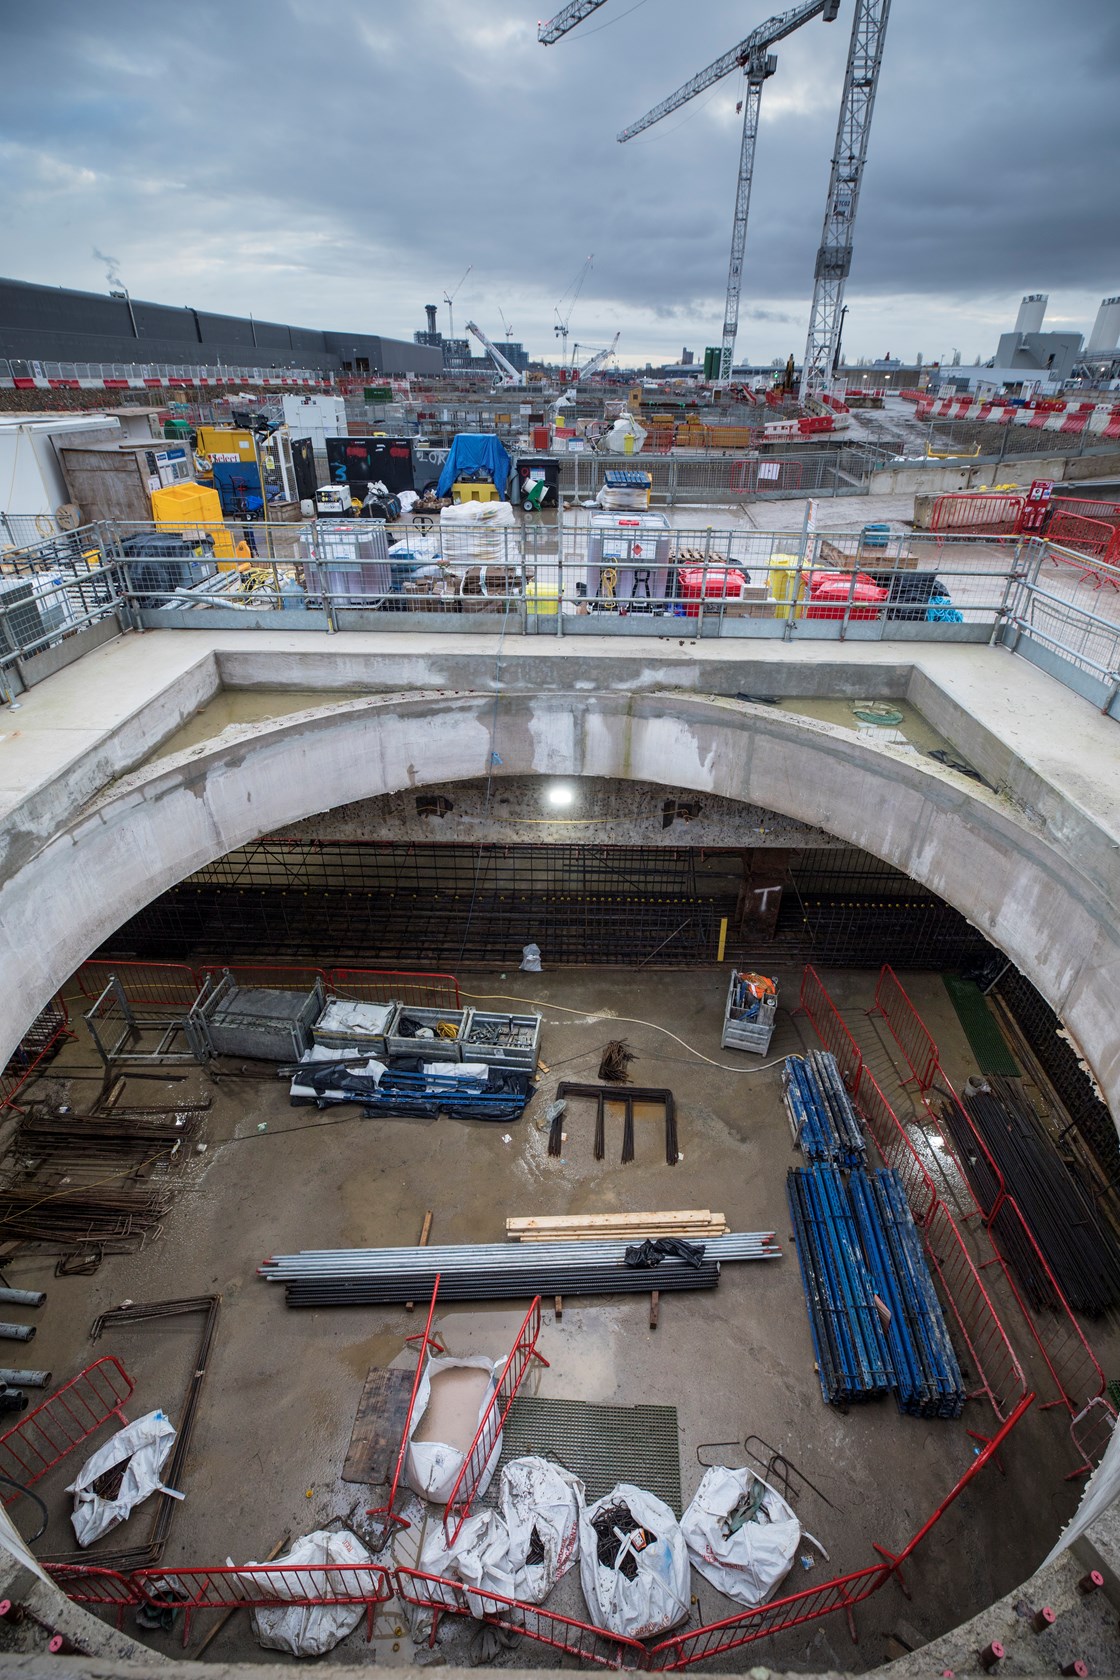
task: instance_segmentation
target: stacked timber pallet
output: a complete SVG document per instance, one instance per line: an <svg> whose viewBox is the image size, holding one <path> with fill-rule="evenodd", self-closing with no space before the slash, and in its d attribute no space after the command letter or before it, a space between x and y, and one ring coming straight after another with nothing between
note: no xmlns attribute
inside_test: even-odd
<svg viewBox="0 0 1120 1680"><path fill-rule="evenodd" d="M727 1235L730 1229L723 1214L704 1210L673 1210L653 1212L514 1217L506 1219L506 1235L509 1240L524 1243L619 1240L632 1241L673 1237L704 1241Z"/></svg>

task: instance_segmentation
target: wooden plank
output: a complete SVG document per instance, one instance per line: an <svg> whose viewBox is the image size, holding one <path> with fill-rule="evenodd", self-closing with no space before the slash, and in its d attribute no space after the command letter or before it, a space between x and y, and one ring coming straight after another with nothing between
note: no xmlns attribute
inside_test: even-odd
<svg viewBox="0 0 1120 1680"><path fill-rule="evenodd" d="M433 1220L433 1210L427 1210L423 1220L418 1246L423 1247L428 1246ZM414 1309L414 1302L409 1301L405 1303L405 1311L411 1313Z"/></svg>
<svg viewBox="0 0 1120 1680"><path fill-rule="evenodd" d="M709 1227L658 1228L653 1230L641 1228L591 1233L554 1233L547 1236L527 1236L520 1239L523 1245L530 1246L544 1242L592 1240L607 1241L633 1241L639 1239L679 1238L688 1240L705 1241L728 1235L729 1227L725 1225Z"/></svg>
<svg viewBox="0 0 1120 1680"><path fill-rule="evenodd" d="M400 1446L414 1377L413 1372L375 1367L368 1372L358 1405L351 1439L342 1473L342 1480L369 1485L387 1483Z"/></svg>
<svg viewBox="0 0 1120 1680"><path fill-rule="evenodd" d="M648 1229L657 1226L681 1225L700 1226L726 1223L725 1215L707 1210L682 1209L632 1213L614 1212L578 1215L510 1217L506 1221L507 1235L520 1235L525 1232L552 1232L560 1230L598 1230L604 1228Z"/></svg>

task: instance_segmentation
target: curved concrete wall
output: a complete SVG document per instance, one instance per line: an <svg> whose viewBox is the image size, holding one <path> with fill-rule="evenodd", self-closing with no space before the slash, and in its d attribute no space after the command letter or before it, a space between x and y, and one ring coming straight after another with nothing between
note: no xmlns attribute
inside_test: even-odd
<svg viewBox="0 0 1120 1680"><path fill-rule="evenodd" d="M1057 842L1003 799L959 775L865 743L826 725L734 701L651 694L441 695L368 699L245 729L122 778L31 855L8 859L16 866L0 890L5 986L0 997L0 1052L17 1042L29 1019L86 955L141 906L200 866L272 830L354 799L481 775L530 774L630 778L723 795L817 824L905 870L957 907L1028 974L1075 1032L1113 1106L1120 1102L1120 1058L1114 1001L1120 976L1120 947L1113 918L1102 914L1099 871L1078 872Z"/></svg>

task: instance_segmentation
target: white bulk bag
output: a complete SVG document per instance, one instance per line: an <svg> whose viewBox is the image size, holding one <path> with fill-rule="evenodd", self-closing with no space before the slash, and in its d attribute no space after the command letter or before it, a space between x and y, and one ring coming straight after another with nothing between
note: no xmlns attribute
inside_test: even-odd
<svg viewBox="0 0 1120 1680"><path fill-rule="evenodd" d="M480 1593L492 1593L529 1603L541 1603L575 1562L579 1545L579 1513L584 1501L583 1483L569 1472L545 1460L531 1456L512 1461L501 1472L498 1510L485 1510L469 1517L449 1549L439 1528L424 1546L423 1571L453 1578ZM481 1620L494 1607L485 1600L468 1594L470 1612ZM529 1562L530 1553L543 1553L537 1561ZM534 1531L540 1545L533 1547Z"/></svg>
<svg viewBox="0 0 1120 1680"><path fill-rule="evenodd" d="M663 1633L683 1621L690 1613L690 1574L687 1547L677 1520L668 1506L652 1494L624 1482L591 1506L580 1508L580 1581L593 1623L608 1631L637 1640ZM638 1549L632 1540L620 1540L612 1566L598 1561L599 1538L592 1521L603 1510L621 1502L627 1504L636 1525L654 1537ZM637 1570L632 1580L618 1566L627 1554L633 1557Z"/></svg>
<svg viewBox="0 0 1120 1680"><path fill-rule="evenodd" d="M681 1522L691 1562L702 1575L723 1594L751 1608L763 1603L790 1569L801 1538L801 1526L793 1510L775 1490L747 1469L736 1470L715 1466L708 1469ZM756 1516L728 1535L724 1525L737 1505L751 1490L754 1484L765 1491Z"/></svg>
<svg viewBox="0 0 1120 1680"><path fill-rule="evenodd" d="M374 1595L376 1574L348 1568L345 1574L330 1574L330 1566L352 1566L372 1563L371 1554L352 1533L319 1530L297 1540L272 1566L251 1563L241 1567L268 1572L240 1578L249 1598L256 1592L280 1599L305 1596L320 1590L324 1596ZM350 1634L362 1619L365 1606L340 1604L294 1605L288 1607L260 1606L253 1609L254 1630L261 1646L301 1657L322 1656ZM301 1565L305 1570L315 1567L316 1575L279 1572L281 1565Z"/></svg>
<svg viewBox="0 0 1120 1680"><path fill-rule="evenodd" d="M409 1486L424 1499L437 1504L445 1504L451 1496L470 1447L470 1443L483 1419L497 1386L495 1363L483 1355L464 1358L429 1358L425 1365L409 1427L409 1442L405 1466L405 1478ZM413 1439L431 1400L432 1382L442 1374L458 1369L485 1370L489 1378L473 1420L469 1420L469 1437L463 1446ZM494 1408L480 1452L485 1455L485 1464L475 1492L481 1494L488 1486L501 1455L502 1435L499 1425L499 1408Z"/></svg>
<svg viewBox="0 0 1120 1680"><path fill-rule="evenodd" d="M158 1475L171 1450L176 1431L162 1410L157 1409L118 1431L86 1461L75 1480L66 1490L75 1494L72 1521L79 1545L89 1546L127 1518L132 1510L156 1490L173 1492L163 1487ZM116 1499L106 1499L94 1492L93 1485L101 1476L128 1459Z"/></svg>

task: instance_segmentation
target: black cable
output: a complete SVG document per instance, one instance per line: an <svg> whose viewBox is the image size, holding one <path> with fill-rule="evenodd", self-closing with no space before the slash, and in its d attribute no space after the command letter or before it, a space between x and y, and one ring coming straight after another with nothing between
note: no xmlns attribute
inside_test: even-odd
<svg viewBox="0 0 1120 1680"><path fill-rule="evenodd" d="M39 1495L25 1485L6 1475L0 1473L0 1482L6 1483L36 1503L42 1512L43 1520L40 1527L33 1536L26 1539L26 1544L31 1545L37 1541L45 1531L49 1520L49 1514L46 1504Z"/></svg>

